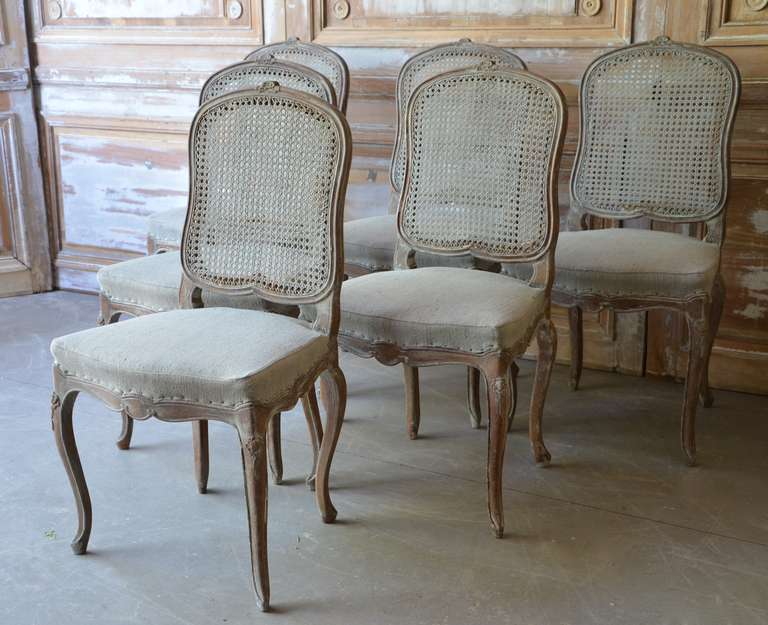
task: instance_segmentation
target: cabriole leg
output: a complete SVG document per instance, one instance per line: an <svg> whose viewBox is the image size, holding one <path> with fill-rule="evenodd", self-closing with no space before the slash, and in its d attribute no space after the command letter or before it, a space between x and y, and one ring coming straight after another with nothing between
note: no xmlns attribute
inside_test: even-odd
<svg viewBox="0 0 768 625"><path fill-rule="evenodd" d="M250 542L253 583L260 609L265 612L269 610L270 594L267 542L267 463L266 432L259 430L260 420L254 415L250 418L245 418L236 425L241 445Z"/></svg>
<svg viewBox="0 0 768 625"><path fill-rule="evenodd" d="M489 422L487 468L487 494L489 515L493 530L497 538L503 537L504 529L503 494L503 466L507 435L511 398L510 378L507 366L500 366L485 372L488 392L489 406Z"/></svg>
<svg viewBox="0 0 768 625"><path fill-rule="evenodd" d="M706 340L704 359L702 366L702 376L700 394L700 400L703 406L707 408L711 407L715 401L709 383L709 363L713 346L718 330L723 311L725 296L725 290L722 276L718 276L714 285L710 310L709 325Z"/></svg>
<svg viewBox="0 0 768 625"><path fill-rule="evenodd" d="M346 403L346 383L343 373L337 365L333 365L321 375L321 396L323 400L327 419L319 457L316 482L316 497L323 521L331 524L336 518L337 512L331 501L329 493L329 476L332 459L338 440L343 422Z"/></svg>
<svg viewBox="0 0 768 625"><path fill-rule="evenodd" d="M71 548L76 555L80 555L86 552L92 526L92 512L90 496L84 476L74 435L72 419L74 403L78 393L70 392L64 396L63 401L55 392L52 398L52 424L57 447L71 485L74 494L78 515L78 529L74 539L71 544Z"/></svg>
<svg viewBox="0 0 768 625"><path fill-rule="evenodd" d="M116 446L122 450L129 450L132 437L134 420L129 416L125 410L121 410L122 425L120 434L116 442Z"/></svg>
<svg viewBox="0 0 768 625"><path fill-rule="evenodd" d="M311 441L313 453L313 462L311 471L306 480L307 485L311 490L315 490L316 473L319 456L319 451L323 436L323 427L320 417L317 399L314 385L312 385L309 390L302 398L302 405Z"/></svg>
<svg viewBox="0 0 768 625"><path fill-rule="evenodd" d="M542 423L543 411L556 353L557 339L555 327L549 317L540 321L536 331L537 342L539 351L536 368L529 417L529 436L535 461L538 466L546 466L550 463L551 457L543 442Z"/></svg>

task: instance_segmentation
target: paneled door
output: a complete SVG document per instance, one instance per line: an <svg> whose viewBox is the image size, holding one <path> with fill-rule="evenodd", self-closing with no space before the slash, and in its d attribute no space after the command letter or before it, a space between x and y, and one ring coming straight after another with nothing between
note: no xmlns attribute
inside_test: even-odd
<svg viewBox="0 0 768 625"><path fill-rule="evenodd" d="M0 297L41 291L51 289L51 270L41 167L40 163L37 128L31 80L26 25L23 0L5 0L0 7Z"/></svg>

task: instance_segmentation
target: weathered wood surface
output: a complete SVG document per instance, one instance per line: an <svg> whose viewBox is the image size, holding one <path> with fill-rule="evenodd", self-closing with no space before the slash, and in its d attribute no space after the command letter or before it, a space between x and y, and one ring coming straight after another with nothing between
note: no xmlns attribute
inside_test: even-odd
<svg viewBox="0 0 768 625"><path fill-rule="evenodd" d="M348 193L347 220L389 211L388 167L395 129L394 82L401 64L418 48L467 36L507 46L522 57L532 71L556 80L568 99L570 121L560 181L562 222L568 209L568 180L577 138L579 78L590 61L605 49L662 35L716 47L733 58L744 77L743 93L733 141L733 173L723 265L727 290L725 308L711 363L712 385L768 393L768 33L768 9L753 12L745 3L722 0L602 0L598 14L586 15L580 2L477 2L468 16L465 0L437 0L427 3L416 18L405 14L402 2L350 0L347 18L335 17L332 0L243 0L244 16L237 20L205 13L205 0L172 3L134 2L117 17L68 16L56 21L37 10L34 27L42 125L45 131L47 180L51 193L50 209L56 217L56 265L60 286L92 290L97 267L138 252L142 221L150 212L179 205L184 184L184 138L203 79L217 68L240 59L256 46L293 35L331 45L347 59L352 75L348 113L356 146ZM584 314L584 366L684 377L687 365L684 320L654 313L622 315ZM552 311L559 335L558 360L568 361L568 318L565 311ZM91 176L87 176L94 154L73 153L71 148L102 141ZM99 189L116 189L112 205L100 206L92 192ZM137 202L131 215L117 211L118 198ZM169 195L148 197L136 189L163 188ZM103 13L108 3L69 1L70 6L99 5ZM135 150L128 162L117 155L129 145ZM179 4L184 10L168 18L170 4ZM205 33L205 46L189 39ZM157 169L147 170L144 161L158 161ZM64 189L75 181L75 191L64 197ZM157 151L167 150L167 160L158 160ZM124 13L142 10L141 18ZM62 162L64 153L75 160Z"/></svg>
<svg viewBox="0 0 768 625"><path fill-rule="evenodd" d="M46 290L51 287L52 275L50 262L43 183L39 168L39 150L34 98L30 81L30 62L23 0L10 0L3 3L0 13L0 296L28 293Z"/></svg>

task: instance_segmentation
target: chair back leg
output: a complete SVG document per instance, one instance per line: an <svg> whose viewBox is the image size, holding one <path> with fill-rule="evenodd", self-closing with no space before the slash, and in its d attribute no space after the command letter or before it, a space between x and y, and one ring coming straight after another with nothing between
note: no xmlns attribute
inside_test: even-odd
<svg viewBox="0 0 768 625"><path fill-rule="evenodd" d="M406 422L408 434L411 440L415 440L418 435L420 424L420 404L419 375L418 368L407 364L403 364L403 368L405 387L405 392Z"/></svg>
<svg viewBox="0 0 768 625"><path fill-rule="evenodd" d="M542 430L542 419L544 405L554 363L557 346L557 335L554 325L548 317L540 321L536 331L536 336L538 348L538 354L529 417L529 437L536 465L545 466L549 464L551 457L544 444Z"/></svg>
<svg viewBox="0 0 768 625"><path fill-rule="evenodd" d="M725 296L725 291L724 282L722 276L718 275L713 288L708 330L705 349L704 361L702 365L702 376L700 392L700 400L703 406L707 408L711 407L715 401L709 383L709 363L713 346L718 330L723 311Z"/></svg>
<svg viewBox="0 0 768 625"><path fill-rule="evenodd" d="M331 501L329 491L329 480L330 466L340 433L345 413L347 392L346 380L343 373L337 364L333 364L321 374L321 397L326 414L326 425L320 450L320 455L317 466L316 487L316 500L324 522L331 523L336 520L337 512Z"/></svg>
<svg viewBox="0 0 768 625"><path fill-rule="evenodd" d="M208 421L206 420L192 421L193 431L193 443L195 476L199 494L206 494L207 488L209 473L209 452Z"/></svg>
<svg viewBox="0 0 768 625"><path fill-rule="evenodd" d="M578 306L573 306L568 309L570 337L570 388L574 391L578 389L582 372L583 360L583 326L582 309Z"/></svg>

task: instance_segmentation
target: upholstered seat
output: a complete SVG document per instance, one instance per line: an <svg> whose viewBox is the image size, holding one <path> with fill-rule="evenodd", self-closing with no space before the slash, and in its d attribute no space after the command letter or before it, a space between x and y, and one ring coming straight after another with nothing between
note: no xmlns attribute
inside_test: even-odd
<svg viewBox="0 0 768 625"><path fill-rule="evenodd" d="M529 415L529 437L536 464L547 465L551 457L544 443L541 425L544 403L555 355L556 337L550 317L551 288L554 275L554 251L557 234L555 181L565 128L565 101L556 86L542 78L503 64L490 63L437 75L414 87L402 124L405 131L403 162L406 168L397 217L397 270L373 273L345 281L341 291L339 347L362 357L372 357L387 365L403 364L405 388L405 421L410 439L417 439L421 421L418 367L459 363L469 368L468 398L473 427L480 424L480 375L484 376L488 409L488 448L487 465L488 511L495 536L504 536L502 480L507 433L515 401L515 360L524 354L535 333L538 355ZM528 283L479 269L410 266L411 256L425 251L447 261L464 254L492 264L537 262L537 270Z"/></svg>
<svg viewBox="0 0 768 625"><path fill-rule="evenodd" d="M705 296L711 291L718 269L720 251L717 245L674 233L624 228L566 232L560 233L556 254L555 290L586 295L591 293L607 297L654 297L684 299L696 296Z"/></svg>
<svg viewBox="0 0 768 625"><path fill-rule="evenodd" d="M176 248L180 246L182 232L186 214L186 207L158 211L149 217L147 221L147 228L148 240L152 241L155 249Z"/></svg>
<svg viewBox="0 0 768 625"><path fill-rule="evenodd" d="M143 316L120 323L94 328L55 339L50 347L56 366L66 375L94 383L123 395L136 393L155 402L166 400L185 401L208 405L235 406L249 402L266 405L288 392L296 381L304 378L328 356L328 337L296 319L260 311L223 308L205 308L196 310L177 310L159 314Z"/></svg>
<svg viewBox="0 0 768 625"><path fill-rule="evenodd" d="M372 274L346 281L342 289L342 312L341 335L365 340L371 343L389 343L408 348L443 348L475 354L509 349L521 342L527 343L545 308L546 297L544 289L536 288L502 275L468 269L439 267L429 267Z"/></svg>
<svg viewBox="0 0 768 625"><path fill-rule="evenodd" d="M112 304L141 307L146 312L161 312L179 309L179 288L182 277L182 270L180 256L178 250L129 260L104 267L98 271L97 276L101 292ZM225 307L263 310L296 316L296 307L269 303L256 296L234 295L203 289L202 300L205 307Z"/></svg>
<svg viewBox="0 0 768 625"><path fill-rule="evenodd" d="M344 224L344 244L345 264L363 268L369 272L390 271L393 267L393 260L397 237L396 220L396 214L364 218L349 221Z"/></svg>
<svg viewBox="0 0 768 625"><path fill-rule="evenodd" d="M392 271L397 237L396 214L377 216L349 221L344 224L344 241L345 265L359 267L368 272ZM420 252L416 252L415 262L418 267L429 267L440 266L468 268L477 265L484 267L488 263L476 262L471 255L449 256Z"/></svg>

